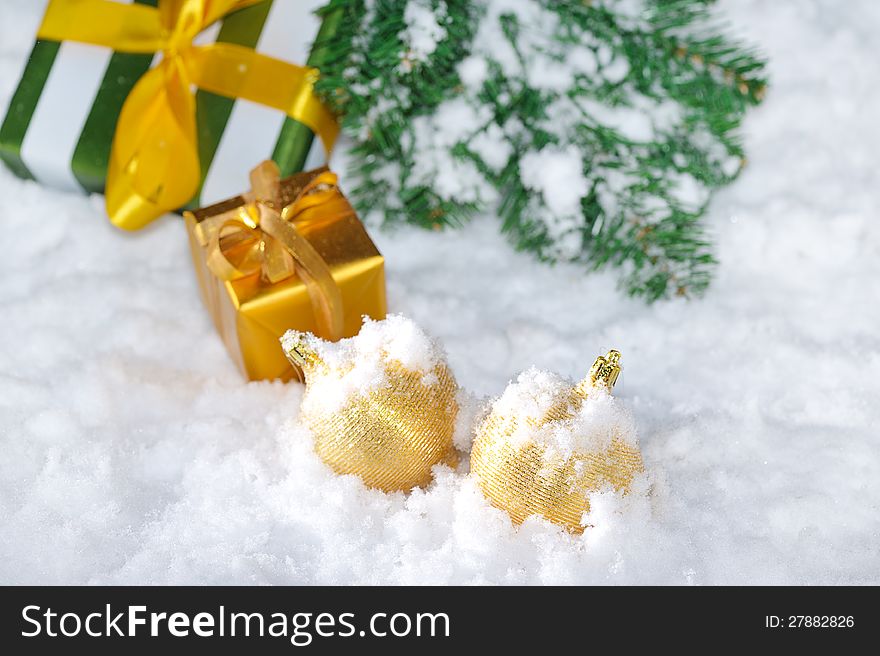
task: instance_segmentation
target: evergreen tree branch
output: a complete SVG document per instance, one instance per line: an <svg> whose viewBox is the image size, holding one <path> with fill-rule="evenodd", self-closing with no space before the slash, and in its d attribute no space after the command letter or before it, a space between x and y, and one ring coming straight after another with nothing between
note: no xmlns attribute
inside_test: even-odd
<svg viewBox="0 0 880 656"><path fill-rule="evenodd" d="M708 285L715 259L702 220L713 191L736 177L745 159L736 131L747 108L761 101L766 85L761 58L724 34L711 10L711 0L644 0L640 11L632 12L613 0L523 0L515 4L488 0L332 0L324 11L344 11L343 29L325 48L319 91L341 114L343 129L354 138L352 199L361 211L379 222L408 222L432 228L459 225L477 212L496 212L503 230L518 249L534 252L540 259L580 261L589 268L618 267L625 290L648 300L700 294Z"/></svg>

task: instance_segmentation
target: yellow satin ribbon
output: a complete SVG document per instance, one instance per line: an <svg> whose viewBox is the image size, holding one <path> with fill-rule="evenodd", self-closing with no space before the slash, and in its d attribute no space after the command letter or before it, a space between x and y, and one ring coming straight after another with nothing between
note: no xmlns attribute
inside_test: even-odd
<svg viewBox="0 0 880 656"><path fill-rule="evenodd" d="M243 46L221 43L202 46L193 45L194 36L229 12L254 4L260 0L159 0L158 8L137 4L123 4L106 0L50 0L37 37L60 41L67 40L108 47L116 51L132 53L162 52L161 61L138 80L122 107L115 132L106 181L106 208L112 222L120 228L136 229L189 201L199 188L201 173L199 164L193 86L227 97L244 99L285 112L289 116L309 127L321 140L329 153L338 132L337 120L312 92L318 73L316 69L299 66L268 57Z"/></svg>
<svg viewBox="0 0 880 656"><path fill-rule="evenodd" d="M251 172L252 193L246 194L244 206L205 219L196 224L195 235L207 252L207 265L213 274L223 280L235 280L258 274L272 284L297 273L305 286L314 310L321 336L334 341L342 338L344 317L341 292L323 258L297 229L296 224L319 220L336 220L355 213L337 187L337 176L325 169L307 183L292 202L281 208L280 177L277 164L267 160Z"/></svg>

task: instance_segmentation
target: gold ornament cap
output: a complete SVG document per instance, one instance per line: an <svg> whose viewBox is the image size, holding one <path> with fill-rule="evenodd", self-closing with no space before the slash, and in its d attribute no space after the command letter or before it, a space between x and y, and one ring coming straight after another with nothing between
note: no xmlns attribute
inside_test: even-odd
<svg viewBox="0 0 880 656"><path fill-rule="evenodd" d="M319 339L310 333L293 330L287 330L281 338L282 348L288 360L299 370L305 371L312 369L321 364L321 359L316 349L311 343Z"/></svg>
<svg viewBox="0 0 880 656"><path fill-rule="evenodd" d="M604 384L609 390L613 388L622 370L620 363L621 355L619 351L611 349L605 356L598 356L591 368L589 374L589 378L594 384Z"/></svg>
<svg viewBox="0 0 880 656"><path fill-rule="evenodd" d="M619 351L613 349L608 351L605 356L598 356L591 367L587 377L576 386L576 391L584 395L588 394L592 389L598 386L602 386L610 392L614 387L622 370L622 366L620 365L621 355Z"/></svg>

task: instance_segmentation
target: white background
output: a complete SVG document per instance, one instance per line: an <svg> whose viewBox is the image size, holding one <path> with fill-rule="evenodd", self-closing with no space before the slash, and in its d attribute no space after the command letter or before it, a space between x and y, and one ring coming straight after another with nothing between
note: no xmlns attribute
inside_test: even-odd
<svg viewBox="0 0 880 656"><path fill-rule="evenodd" d="M626 371L616 391L635 411L655 493L648 499L596 500L595 529L576 539L537 519L515 531L502 513L488 507L467 475L444 472L430 489L407 496L366 491L356 479L335 477L316 459L295 421L301 386L241 381L199 301L181 220L170 216L138 234L122 234L103 215L102 200L52 191L0 171L0 240L4 262L0 276L0 583L880 583L880 226L880 74L880 4L869 0L727 0L720 3L738 32L757 44L770 59L771 84L765 105L750 114L744 129L750 164L738 181L715 198L709 212L721 265L705 299L645 305L619 295L612 274L589 275L574 266L547 267L511 250L497 232L497 219L488 216L461 231L438 234L409 229L374 236L387 259L390 308L413 317L443 341L459 382L477 395L497 395L512 376L532 364L578 378L608 346L622 350ZM0 14L0 107L11 94L40 16L40 2L4 0Z"/></svg>

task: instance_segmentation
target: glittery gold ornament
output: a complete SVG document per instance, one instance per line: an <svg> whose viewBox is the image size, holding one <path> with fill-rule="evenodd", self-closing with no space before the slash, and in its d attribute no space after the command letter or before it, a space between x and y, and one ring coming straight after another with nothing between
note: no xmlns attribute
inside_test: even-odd
<svg viewBox="0 0 880 656"><path fill-rule="evenodd" d="M508 392L496 401L488 417L477 427L471 455L471 470L476 476L482 491L493 505L506 511L517 525L531 515L540 515L577 533L583 532L582 517L589 509L589 494L608 487L627 493L636 474L643 470L642 458L635 441L635 432L628 415L609 394L620 372L620 353L612 350L606 356L597 358L586 379L573 386L550 374L533 370L507 388L511 390L518 385L525 389L513 403L503 403ZM586 430L602 434L581 434Z"/></svg>
<svg viewBox="0 0 880 656"><path fill-rule="evenodd" d="M303 371L306 386L300 419L313 435L315 451L323 461L339 474L356 474L368 486L391 492L426 485L432 478L432 467L441 462L454 466L457 462L453 436L458 407L456 397L458 386L442 355L428 338L409 321L392 315L385 321L367 321L358 336L332 345L308 333L288 331L282 339L283 347L289 359ZM405 328L413 329L431 355L418 364L405 364L385 349L374 329L368 338L364 332L382 324L403 321ZM330 357L321 352L339 346ZM376 347L373 353L364 351Z"/></svg>

